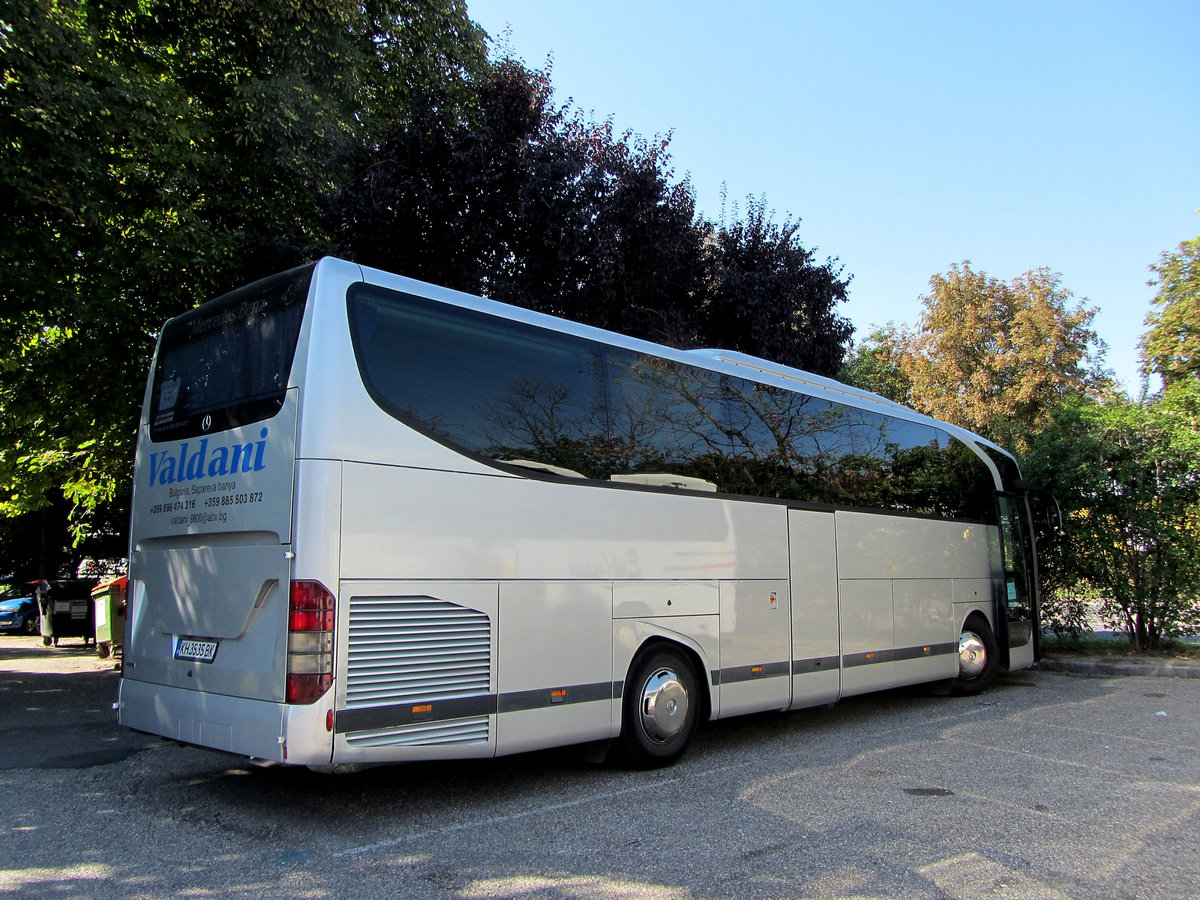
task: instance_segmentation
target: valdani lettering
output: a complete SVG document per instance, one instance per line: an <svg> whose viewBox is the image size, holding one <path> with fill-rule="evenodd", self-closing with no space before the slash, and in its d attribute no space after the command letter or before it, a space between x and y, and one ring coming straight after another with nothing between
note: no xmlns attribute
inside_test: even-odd
<svg viewBox="0 0 1200 900"><path fill-rule="evenodd" d="M196 443L184 441L174 450L165 450L149 455L149 480L151 485L167 485L208 478L260 471L266 469L265 452L269 430L264 426L260 432L260 440L246 443L237 443L210 447L210 438L203 438Z"/></svg>

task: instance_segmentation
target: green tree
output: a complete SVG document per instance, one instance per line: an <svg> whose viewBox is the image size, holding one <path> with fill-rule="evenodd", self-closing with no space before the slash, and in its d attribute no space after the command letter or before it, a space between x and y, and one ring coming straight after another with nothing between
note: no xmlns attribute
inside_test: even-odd
<svg viewBox="0 0 1200 900"><path fill-rule="evenodd" d="M1117 396L1102 402L1077 398L1054 410L1045 429L1035 438L1025 461L1026 474L1048 486L1064 506L1064 534L1046 557L1048 581L1057 588L1058 611L1074 597L1097 597L1104 622L1127 633L1136 651L1157 649L1171 636L1195 632L1200 624L1200 447L1197 388L1194 382L1174 397L1143 405Z"/></svg>
<svg viewBox="0 0 1200 900"><path fill-rule="evenodd" d="M922 298L924 311L901 356L900 369L911 383L911 400L916 409L971 429L1007 446L1020 447L1048 421L1052 411L1074 396L1096 394L1112 384L1102 365L1104 346L1090 325L1096 313L1062 286L1061 276L1046 269L1031 270L1007 283L963 263L931 279L931 292Z"/></svg>
<svg viewBox="0 0 1200 900"><path fill-rule="evenodd" d="M1150 267L1157 277L1149 283L1158 286L1158 292L1152 302L1155 308L1146 317L1147 331L1141 339L1142 368L1145 375L1156 373L1162 378L1165 389L1169 390L1183 382L1200 377L1200 237L1179 244L1175 251L1162 254L1158 264Z"/></svg>
<svg viewBox="0 0 1200 900"><path fill-rule="evenodd" d="M911 383L901 366L901 358L910 339L904 330L889 322L886 326L876 327L861 341L852 342L848 355L837 377L844 383L879 394L893 401L911 406Z"/></svg>
<svg viewBox="0 0 1200 900"><path fill-rule="evenodd" d="M108 518L129 480L136 417L155 330L163 319L246 280L301 260L324 236L315 228L317 199L337 178L332 152L342 141L361 140L432 79L444 88L447 116L469 109L473 80L486 61L483 35L467 18L462 0L273 0L224 0L195 4L148 0L31 0L0 11L0 168L8 203L0 224L0 466L0 516L11 517L72 501L80 530L94 526L86 517Z"/></svg>

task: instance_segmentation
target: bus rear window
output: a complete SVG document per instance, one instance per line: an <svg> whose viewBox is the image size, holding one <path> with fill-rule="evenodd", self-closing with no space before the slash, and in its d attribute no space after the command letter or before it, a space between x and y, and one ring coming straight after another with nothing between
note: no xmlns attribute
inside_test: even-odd
<svg viewBox="0 0 1200 900"><path fill-rule="evenodd" d="M155 442L175 440L227 429L272 417L282 408L313 268L308 265L252 284L222 296L169 321L162 332L151 390L150 435Z"/></svg>

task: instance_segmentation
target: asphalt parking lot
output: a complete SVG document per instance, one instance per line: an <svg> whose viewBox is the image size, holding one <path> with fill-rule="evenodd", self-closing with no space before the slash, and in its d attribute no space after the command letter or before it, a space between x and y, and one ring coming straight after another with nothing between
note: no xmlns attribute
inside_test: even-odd
<svg viewBox="0 0 1200 900"><path fill-rule="evenodd" d="M1048 671L1016 672L979 698L940 698L909 690L844 701L833 708L749 717L709 726L680 765L647 773L589 765L562 751L480 762L393 767L340 776L243 766L238 760L123 731L113 721L117 672L71 640L52 651L35 639L4 636L0 646L0 894L21 898L305 897L310 898L729 898L1190 898L1200 896L1200 678L1087 677Z"/></svg>

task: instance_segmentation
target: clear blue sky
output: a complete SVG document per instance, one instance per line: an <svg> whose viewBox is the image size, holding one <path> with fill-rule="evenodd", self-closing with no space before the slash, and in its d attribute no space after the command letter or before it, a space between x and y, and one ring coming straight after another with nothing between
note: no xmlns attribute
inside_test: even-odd
<svg viewBox="0 0 1200 900"><path fill-rule="evenodd" d="M492 35L537 69L552 55L555 97L645 137L673 132L671 148L677 176L689 175L702 213L719 221L723 185L731 203L764 196L777 218L799 217L803 244L840 260L854 279L843 310L864 337L870 324L917 322L930 276L964 260L1005 281L1039 266L1061 272L1064 286L1100 310L1095 325L1109 348L1107 361L1131 393L1139 387L1137 344L1154 290L1146 285L1159 254L1200 232L1200 1L1150 2L935 2L643 0L467 0L471 16Z"/></svg>

